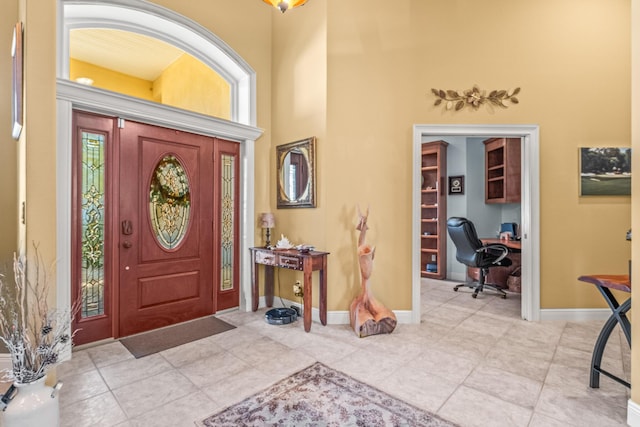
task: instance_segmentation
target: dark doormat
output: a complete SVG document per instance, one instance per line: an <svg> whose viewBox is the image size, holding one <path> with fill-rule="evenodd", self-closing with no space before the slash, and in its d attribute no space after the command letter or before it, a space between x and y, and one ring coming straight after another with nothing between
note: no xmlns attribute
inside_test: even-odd
<svg viewBox="0 0 640 427"><path fill-rule="evenodd" d="M235 328L236 327L213 316L208 316L183 323L123 338L119 340L129 351L135 358L139 358L207 337Z"/></svg>

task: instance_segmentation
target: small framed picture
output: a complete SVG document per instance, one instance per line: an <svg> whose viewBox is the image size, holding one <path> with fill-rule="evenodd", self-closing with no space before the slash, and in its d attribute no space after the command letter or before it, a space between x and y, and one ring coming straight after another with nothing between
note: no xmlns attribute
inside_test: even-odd
<svg viewBox="0 0 640 427"><path fill-rule="evenodd" d="M580 150L580 196L631 196L631 148L627 147L582 147Z"/></svg>
<svg viewBox="0 0 640 427"><path fill-rule="evenodd" d="M448 194L451 195L458 194L463 195L464 193L464 176L450 176L448 179L449 187Z"/></svg>

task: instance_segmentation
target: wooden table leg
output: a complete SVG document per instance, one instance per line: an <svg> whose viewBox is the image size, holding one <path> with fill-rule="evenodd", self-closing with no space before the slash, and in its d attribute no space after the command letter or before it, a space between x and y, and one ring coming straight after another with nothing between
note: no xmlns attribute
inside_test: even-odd
<svg viewBox="0 0 640 427"><path fill-rule="evenodd" d="M327 324L327 265L327 257L323 255L322 262L322 267L319 271L319 282L320 280L319 289L319 303L320 319L322 326Z"/></svg>
<svg viewBox="0 0 640 427"><path fill-rule="evenodd" d="M255 262L255 255L254 251L251 251L251 262L252 266L251 273L251 281L252 289L251 287L252 305L252 310L257 311L259 303L259 264Z"/></svg>
<svg viewBox="0 0 640 427"><path fill-rule="evenodd" d="M303 308L304 328L306 332L309 332L311 327L312 313L312 259L309 257L305 257L303 261L304 289L303 287Z"/></svg>
<svg viewBox="0 0 640 427"><path fill-rule="evenodd" d="M265 265L265 291L264 289L265 296L265 300L267 307L272 307L274 298L274 267L269 265Z"/></svg>

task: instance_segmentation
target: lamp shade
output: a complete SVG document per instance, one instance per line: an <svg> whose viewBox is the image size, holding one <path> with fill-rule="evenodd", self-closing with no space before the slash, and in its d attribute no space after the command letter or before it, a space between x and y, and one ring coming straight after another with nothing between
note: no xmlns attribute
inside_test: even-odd
<svg viewBox="0 0 640 427"><path fill-rule="evenodd" d="M265 228L269 229L275 227L275 218L273 213L261 213L259 219L260 217L260 224L261 228Z"/></svg>
<svg viewBox="0 0 640 427"><path fill-rule="evenodd" d="M289 9L301 6L307 2L307 0L263 0L264 2L269 4L281 11L283 13Z"/></svg>

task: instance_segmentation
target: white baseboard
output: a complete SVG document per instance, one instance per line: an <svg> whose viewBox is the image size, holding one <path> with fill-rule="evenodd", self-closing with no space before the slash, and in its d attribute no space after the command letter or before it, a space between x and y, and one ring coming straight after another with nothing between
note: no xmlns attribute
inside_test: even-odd
<svg viewBox="0 0 640 427"><path fill-rule="evenodd" d="M627 420L627 424L632 427L640 427L640 404L636 403L629 399L628 404Z"/></svg>
<svg viewBox="0 0 640 427"><path fill-rule="evenodd" d="M603 308L601 309L540 309L540 320L553 320L576 321L599 320L606 321L610 316L612 312L608 309ZM349 324L350 320L348 311L328 311L327 316L327 324ZM399 324L405 323L406 324L412 323L412 312L409 310L394 310ZM302 306L301 302L288 300L283 298L282 300L287 307L294 305L300 308L302 314ZM312 320L319 322L319 311L315 306L312 310ZM259 303L260 308L266 307L264 296L261 296ZM280 298L274 298L274 305L279 306Z"/></svg>
<svg viewBox="0 0 640 427"><path fill-rule="evenodd" d="M350 323L350 315L349 311L327 311L327 324L333 324L337 325ZM396 314L398 324L402 323L407 324L412 323L412 312L408 310L394 310L394 314ZM282 300L286 307L295 306L299 308L301 315L303 314L302 304L300 302L288 300L283 298ZM312 321L316 322L320 322L319 309L313 306L312 311ZM260 297L259 306L260 308L266 307L264 297ZM280 298L274 298L274 305L279 306Z"/></svg>
<svg viewBox="0 0 640 427"><path fill-rule="evenodd" d="M540 320L556 320L575 321L598 320L606 321L612 313L609 309L540 309Z"/></svg>

